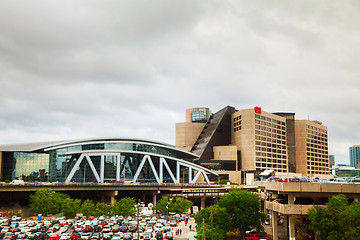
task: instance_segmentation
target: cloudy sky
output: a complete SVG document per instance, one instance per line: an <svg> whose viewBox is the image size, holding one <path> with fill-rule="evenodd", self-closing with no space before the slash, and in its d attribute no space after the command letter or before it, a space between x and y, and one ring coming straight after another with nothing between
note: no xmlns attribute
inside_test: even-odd
<svg viewBox="0 0 360 240"><path fill-rule="evenodd" d="M348 163L348 147L360 142L360 1L314 0L289 1L271 0L232 1L218 0L177 1L143 0L115 1L68 0L56 1L0 0L0 144L111 136L145 138L175 144L175 122L185 122L185 108L208 106L214 113L227 105L240 109L262 106L263 111L272 112L287 111L296 113L296 118L322 121L329 131L329 154L335 154L338 163Z"/></svg>

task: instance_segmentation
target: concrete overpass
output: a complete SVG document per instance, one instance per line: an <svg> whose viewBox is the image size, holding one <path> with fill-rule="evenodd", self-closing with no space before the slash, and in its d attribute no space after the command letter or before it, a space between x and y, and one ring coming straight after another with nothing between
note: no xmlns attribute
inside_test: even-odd
<svg viewBox="0 0 360 240"><path fill-rule="evenodd" d="M126 184L120 183L109 184L93 183L67 183L29 183L18 185L13 185L6 183L0 183L0 206L12 200L16 201L20 199L27 200L30 194L32 194L40 189L49 189L56 192L62 192L67 194L74 198L85 199L90 199L102 202L113 202L117 198L128 196L140 199L144 202L151 202L155 204L158 199L165 195L169 195L175 191L189 190L194 189L201 192L202 191L207 192L202 189L214 189L219 187L219 185L197 184L161 184L155 183L151 184L141 183Z"/></svg>
<svg viewBox="0 0 360 240"><path fill-rule="evenodd" d="M279 218L282 218L286 227L286 231L287 239L295 239L295 220L291 216L297 216L301 218L305 218L308 216L307 211L315 205L323 205L333 196L340 194L342 194L355 201L359 201L360 197L360 184L338 183L323 183L301 182L254 182L259 187L258 191L264 204L264 210L271 215L271 223L274 240L279 240L278 231L278 222Z"/></svg>

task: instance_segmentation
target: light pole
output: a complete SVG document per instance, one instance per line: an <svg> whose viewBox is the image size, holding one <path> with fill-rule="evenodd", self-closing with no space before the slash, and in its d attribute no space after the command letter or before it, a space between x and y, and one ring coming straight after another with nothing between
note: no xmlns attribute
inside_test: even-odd
<svg viewBox="0 0 360 240"><path fill-rule="evenodd" d="M213 204L211 207L211 240L213 240Z"/></svg>
<svg viewBox="0 0 360 240"><path fill-rule="evenodd" d="M137 209L137 239L140 239L139 232L139 211L140 201L138 198Z"/></svg>
<svg viewBox="0 0 360 240"><path fill-rule="evenodd" d="M166 204L167 214L167 220L169 220L169 199L171 204L172 198L168 198L167 205Z"/></svg>

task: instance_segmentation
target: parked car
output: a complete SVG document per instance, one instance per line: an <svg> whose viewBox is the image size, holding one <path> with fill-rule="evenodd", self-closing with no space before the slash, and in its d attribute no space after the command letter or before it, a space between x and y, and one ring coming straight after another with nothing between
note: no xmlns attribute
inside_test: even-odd
<svg viewBox="0 0 360 240"><path fill-rule="evenodd" d="M248 240L269 240L269 239L265 234L257 233L253 233L255 232L251 233L250 233L245 236L245 239Z"/></svg>

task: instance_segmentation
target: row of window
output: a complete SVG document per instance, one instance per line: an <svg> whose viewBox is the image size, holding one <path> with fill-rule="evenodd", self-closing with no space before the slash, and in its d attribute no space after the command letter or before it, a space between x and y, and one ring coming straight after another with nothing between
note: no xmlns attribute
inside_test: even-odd
<svg viewBox="0 0 360 240"><path fill-rule="evenodd" d="M312 139L316 141L317 139L320 143L327 144L328 139L326 138L318 137L314 135L308 134L306 134L306 138Z"/></svg>
<svg viewBox="0 0 360 240"><path fill-rule="evenodd" d="M320 146L324 146L324 147L327 151L327 142L324 142L311 139L308 138L307 137L306 142L314 144L317 144L317 147L320 148Z"/></svg>
<svg viewBox="0 0 360 240"><path fill-rule="evenodd" d="M286 154L286 151L285 150L275 149L264 147L256 146L256 149L257 151L270 152L284 154Z"/></svg>
<svg viewBox="0 0 360 240"><path fill-rule="evenodd" d="M285 169L285 170L287 169L286 165L282 165L269 163L256 163L256 167L261 167L275 169Z"/></svg>
<svg viewBox="0 0 360 240"><path fill-rule="evenodd" d="M326 154L327 156L328 152L327 150L321 150L314 148L312 148L308 147L307 150L309 152L313 152L315 153Z"/></svg>
<svg viewBox="0 0 360 240"><path fill-rule="evenodd" d="M270 122L285 126L285 122L270 118L269 117L261 116L257 114L255 114L255 118L258 119L259 119Z"/></svg>
<svg viewBox="0 0 360 240"><path fill-rule="evenodd" d="M314 127L310 125L306 125L306 128L311 130L315 130L316 132L327 133L327 131L320 128Z"/></svg>
<svg viewBox="0 0 360 240"><path fill-rule="evenodd" d="M286 159L286 155L282 155L269 153L260 152L256 152L256 156L271 157L273 158Z"/></svg>
<svg viewBox="0 0 360 240"><path fill-rule="evenodd" d="M285 144L284 141L279 140L277 139L265 137L262 137L258 135L256 135L255 138L256 140L260 140L262 141L274 143L281 144Z"/></svg>
<svg viewBox="0 0 360 240"><path fill-rule="evenodd" d="M307 152L307 156L311 156L325 159L328 159L328 155L319 154Z"/></svg>
<svg viewBox="0 0 360 240"><path fill-rule="evenodd" d="M234 122L234 127L241 125L242 121L236 121L238 122Z"/></svg>
<svg viewBox="0 0 360 240"><path fill-rule="evenodd" d="M239 120L241 120L241 115L238 116L233 119L234 121L235 122Z"/></svg>
<svg viewBox="0 0 360 240"><path fill-rule="evenodd" d="M311 162L308 162L307 165L310 166L320 166L328 168L328 164L326 163Z"/></svg>
<svg viewBox="0 0 360 240"><path fill-rule="evenodd" d="M329 174L329 171L307 171L307 174L317 174L322 175Z"/></svg>
<svg viewBox="0 0 360 240"><path fill-rule="evenodd" d="M317 144L313 144L307 143L307 147L310 147L316 149L320 149L327 150L327 147L322 146Z"/></svg>
<svg viewBox="0 0 360 240"><path fill-rule="evenodd" d="M286 138L287 137L283 135L271 134L272 133L256 130L255 129L255 134L258 135L270 137L276 138L284 140L283 143L283 144L287 144L285 142Z"/></svg>
<svg viewBox="0 0 360 240"><path fill-rule="evenodd" d="M285 164L286 166L287 161L285 160L279 159L267 158L261 157L263 158L259 157L256 157L256 162L272 163L283 164Z"/></svg>
<svg viewBox="0 0 360 240"><path fill-rule="evenodd" d="M234 132L239 131L242 129L242 126L236 126L238 127L234 127Z"/></svg>
<svg viewBox="0 0 360 240"><path fill-rule="evenodd" d="M265 131L279 134L284 135L286 135L285 129L283 132L283 130L279 130L272 128L258 125L257 123L255 126L255 129L257 129Z"/></svg>
<svg viewBox="0 0 360 240"><path fill-rule="evenodd" d="M263 121L256 119L255 118L255 123L261 125L270 127L283 130L286 130L285 126L275 124L268 122Z"/></svg>
<svg viewBox="0 0 360 240"><path fill-rule="evenodd" d="M258 146L263 146L270 147L278 149L286 149L286 146L284 145L272 144L268 142L255 141L255 144Z"/></svg>
<svg viewBox="0 0 360 240"><path fill-rule="evenodd" d="M319 162L328 163L328 159L324 158L320 158L310 157L308 155L307 160L310 161Z"/></svg>

